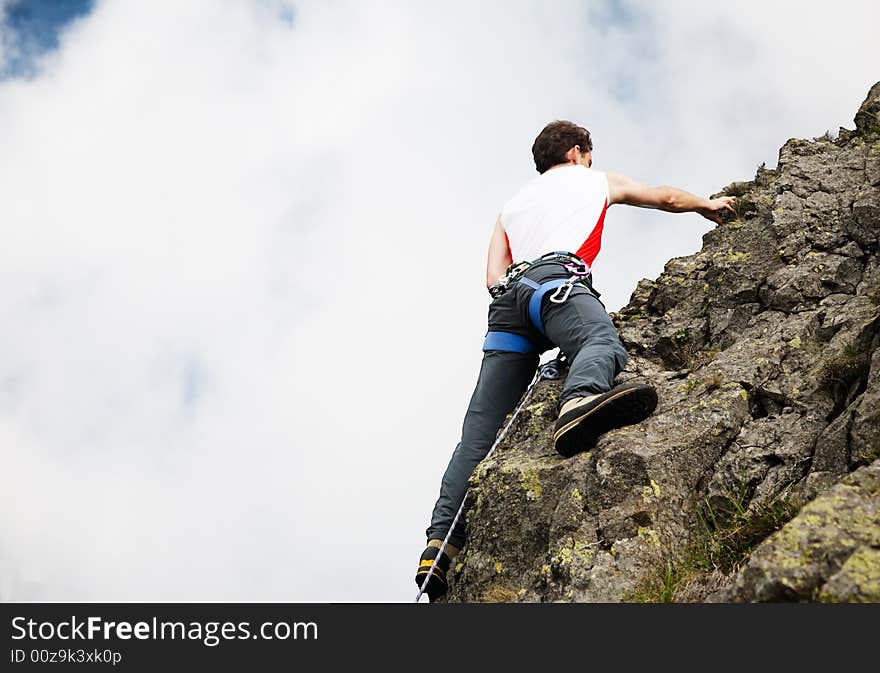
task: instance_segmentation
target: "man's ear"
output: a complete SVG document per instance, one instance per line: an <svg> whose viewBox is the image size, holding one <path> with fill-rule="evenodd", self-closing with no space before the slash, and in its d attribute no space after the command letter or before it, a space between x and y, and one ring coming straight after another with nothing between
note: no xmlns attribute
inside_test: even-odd
<svg viewBox="0 0 880 673"><path fill-rule="evenodd" d="M576 145L568 150L565 155L566 160L570 162L577 162L577 157L576 152L580 150L580 146Z"/></svg>

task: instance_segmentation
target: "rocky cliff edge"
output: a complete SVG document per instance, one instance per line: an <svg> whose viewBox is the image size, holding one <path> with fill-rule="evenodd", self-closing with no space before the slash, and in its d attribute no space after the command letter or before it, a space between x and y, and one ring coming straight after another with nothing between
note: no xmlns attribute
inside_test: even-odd
<svg viewBox="0 0 880 673"><path fill-rule="evenodd" d="M658 279L639 281L628 305L612 316L631 358L617 382L644 381L656 386L661 401L653 416L641 424L607 433L592 451L565 460L554 452L551 436L560 381L541 381L495 455L476 469L467 501L468 544L455 562L449 601L880 601L880 182L880 82L873 87L855 117L855 128L809 140L791 139L780 149L777 169L759 168L753 181L730 184L720 193L737 196L737 213L705 235L699 253L670 260Z"/></svg>

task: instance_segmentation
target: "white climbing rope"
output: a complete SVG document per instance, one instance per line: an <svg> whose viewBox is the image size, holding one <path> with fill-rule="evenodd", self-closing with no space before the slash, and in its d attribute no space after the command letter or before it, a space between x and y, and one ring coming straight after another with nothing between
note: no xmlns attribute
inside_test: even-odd
<svg viewBox="0 0 880 673"><path fill-rule="evenodd" d="M493 453L503 440L514 421L530 397L534 387L539 381L545 378L549 380L557 379L559 375L558 369L561 350L557 357L540 366L511 417L505 425L483 460L488 459ZM414 602L419 602L436 567L441 555L446 547L453 531L464 509L468 494L470 489L467 489L460 506L422 584Z"/></svg>

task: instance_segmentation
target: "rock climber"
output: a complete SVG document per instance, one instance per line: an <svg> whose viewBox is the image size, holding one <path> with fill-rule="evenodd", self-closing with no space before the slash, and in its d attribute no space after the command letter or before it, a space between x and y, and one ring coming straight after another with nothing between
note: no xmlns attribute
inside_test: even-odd
<svg viewBox="0 0 880 673"><path fill-rule="evenodd" d="M592 140L589 131L567 120L548 123L535 139L531 152L539 175L523 186L501 209L489 243L486 282L491 298L480 373L463 422L462 434L443 477L415 579L433 601L445 594L450 563L467 541L463 517L450 529L467 491L469 476L489 451L506 416L512 412L534 376L542 353L558 346L570 365L559 400L553 438L557 452L566 457L592 448L600 435L612 429L641 422L655 410L658 398L653 386L637 383L614 386L614 381L629 357L592 281L591 267L600 250L607 208L618 203L676 213L695 212L718 224L723 210L733 211L734 197L726 196L710 200L670 186L650 187L622 175L593 169Z"/></svg>

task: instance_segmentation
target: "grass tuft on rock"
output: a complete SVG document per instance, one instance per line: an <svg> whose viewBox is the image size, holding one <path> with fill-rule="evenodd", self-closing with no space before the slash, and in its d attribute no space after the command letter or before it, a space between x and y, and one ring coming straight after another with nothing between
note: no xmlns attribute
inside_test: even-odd
<svg viewBox="0 0 880 673"><path fill-rule="evenodd" d="M674 553L672 545L663 545L655 570L646 576L625 599L630 602L688 602L702 599L711 589L712 582L720 576L725 577L738 570L757 546L793 518L800 508L780 494L766 503L753 503L748 507L743 493L726 493L723 513L714 508L705 500L699 516L700 526L681 553Z"/></svg>

